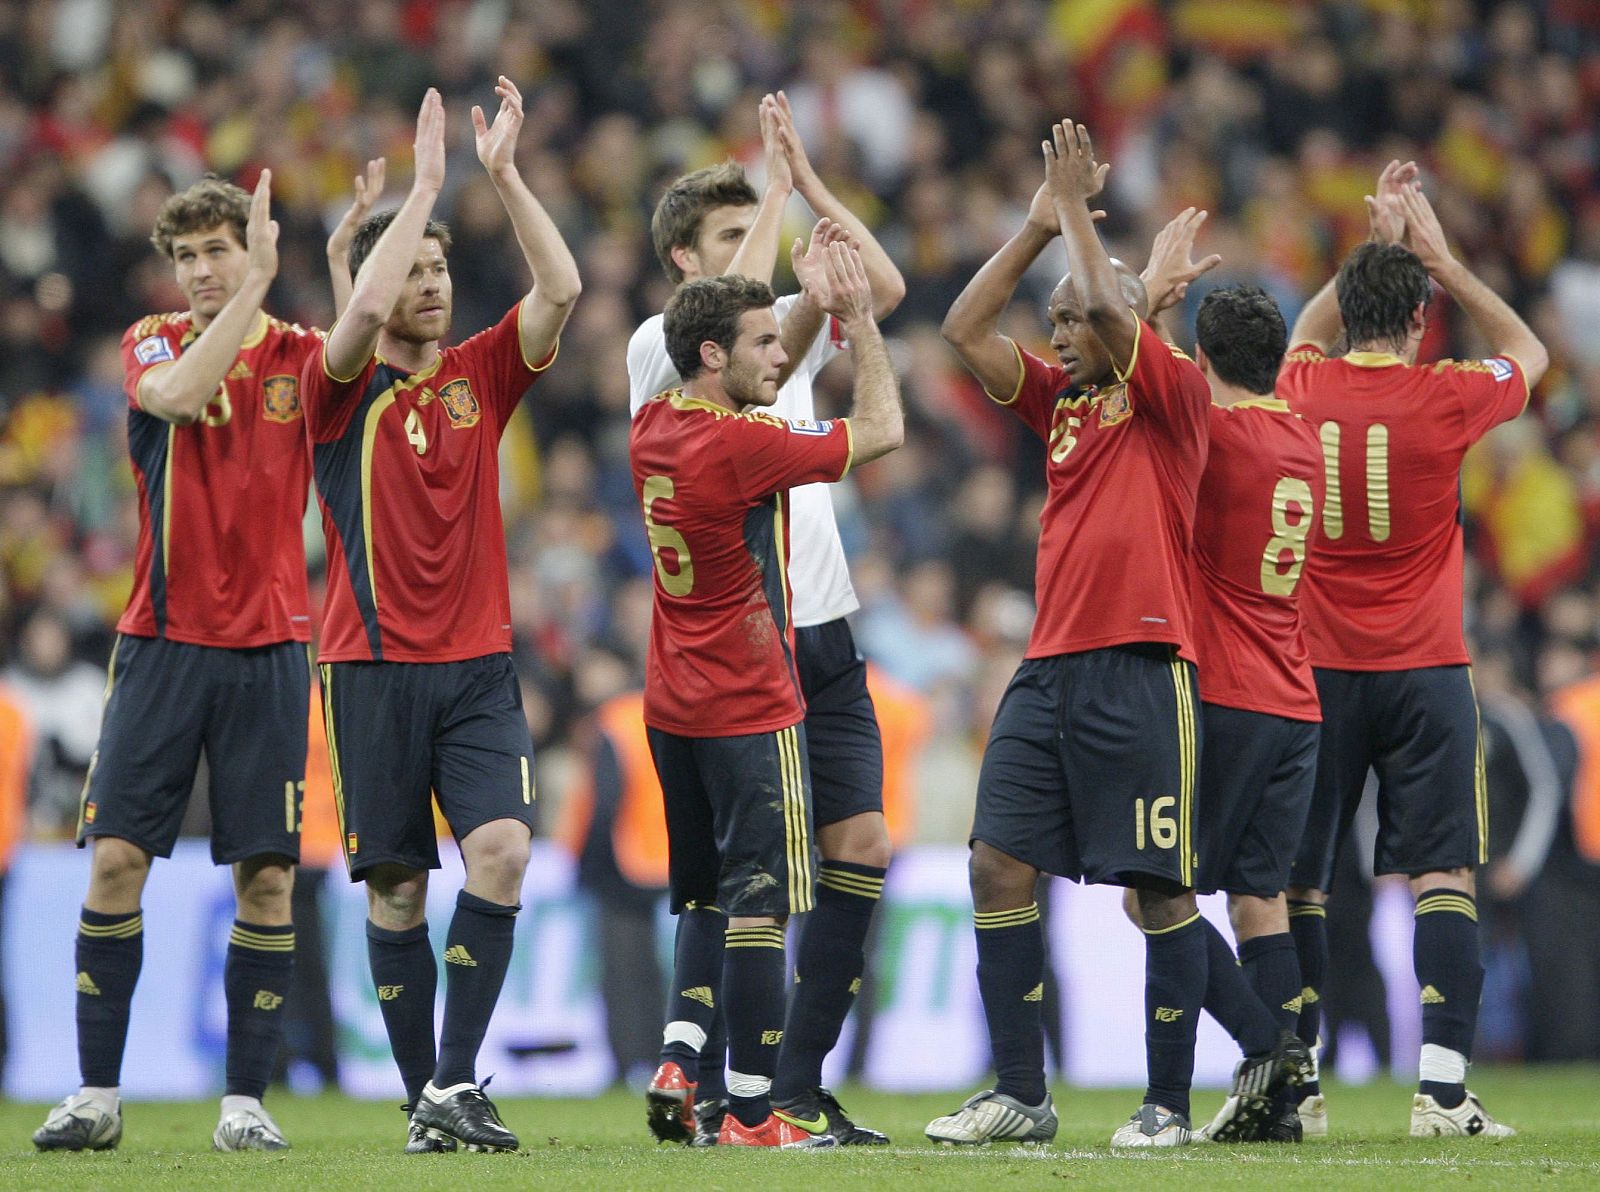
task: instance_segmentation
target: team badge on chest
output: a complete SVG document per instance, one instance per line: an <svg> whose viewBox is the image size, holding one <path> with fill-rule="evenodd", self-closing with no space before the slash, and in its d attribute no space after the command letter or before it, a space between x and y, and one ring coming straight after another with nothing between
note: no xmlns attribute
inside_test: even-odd
<svg viewBox="0 0 1600 1192"><path fill-rule="evenodd" d="M301 417L302 413L298 390L298 378L288 375L278 375L265 378L262 382L263 414L267 420L279 423L289 423Z"/></svg>
<svg viewBox="0 0 1600 1192"><path fill-rule="evenodd" d="M1099 427L1104 428L1115 426L1131 417L1132 409L1126 384L1120 384L1102 392L1098 405L1099 413Z"/></svg>
<svg viewBox="0 0 1600 1192"><path fill-rule="evenodd" d="M473 426L479 421L481 412L478 400L471 390L468 379L462 378L450 382L439 389L438 395L445 407L451 426L457 428L464 428Z"/></svg>

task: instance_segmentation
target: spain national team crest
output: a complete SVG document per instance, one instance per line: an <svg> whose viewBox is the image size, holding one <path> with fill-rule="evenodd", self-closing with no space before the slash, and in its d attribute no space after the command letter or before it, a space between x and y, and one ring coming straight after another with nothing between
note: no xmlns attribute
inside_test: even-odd
<svg viewBox="0 0 1600 1192"><path fill-rule="evenodd" d="M298 390L298 378L288 375L276 375L265 378L262 383L264 417L270 421L281 423L291 422L301 417L302 413Z"/></svg>
<svg viewBox="0 0 1600 1192"><path fill-rule="evenodd" d="M445 407L452 427L459 428L471 427L479 421L481 411L477 398L473 393L467 379L461 378L450 382L439 389L438 395Z"/></svg>
<svg viewBox="0 0 1600 1192"><path fill-rule="evenodd" d="M1126 384L1119 384L1101 393L1099 404L1099 427L1104 428L1115 426L1131 417L1132 409Z"/></svg>

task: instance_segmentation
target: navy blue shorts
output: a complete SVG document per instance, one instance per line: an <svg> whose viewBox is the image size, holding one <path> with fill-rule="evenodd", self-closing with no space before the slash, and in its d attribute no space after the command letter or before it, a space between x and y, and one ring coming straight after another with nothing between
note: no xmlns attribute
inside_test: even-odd
<svg viewBox="0 0 1600 1192"><path fill-rule="evenodd" d="M867 685L865 660L855 645L848 622L842 618L819 625L795 629L797 669L806 703L805 734L809 762L814 821L819 826L835 823L865 812L882 812L883 763L880 731Z"/></svg>
<svg viewBox="0 0 1600 1192"><path fill-rule="evenodd" d="M81 801L76 840L80 847L95 835L124 838L154 856L170 856L190 799L202 750L208 765L212 859L222 865L271 854L298 861L301 804L304 786L310 678L306 644L292 641L245 649L210 647L155 638L118 635L112 652L101 732Z"/></svg>
<svg viewBox="0 0 1600 1192"><path fill-rule="evenodd" d="M458 842L484 823L511 818L532 827L535 792L531 735L523 709L520 686L509 654L494 654L461 661L438 663L340 661L320 666L335 799L346 860L352 881L382 862L420 870L440 867L430 791Z"/></svg>
<svg viewBox="0 0 1600 1192"><path fill-rule="evenodd" d="M774 732L714 738L687 737L647 727L647 737L663 792L669 845L669 881L674 914L690 903L713 905L736 917L782 916L813 909L816 862L813 842L804 723Z"/></svg>
<svg viewBox="0 0 1600 1192"><path fill-rule="evenodd" d="M1412 874L1477 866L1487 860L1487 803L1478 709L1468 666L1449 666L1385 672L1315 671L1323 717L1314 793L1304 835L1292 869L1291 884L1327 891L1332 880L1335 858L1358 808L1369 767L1378 777L1377 807L1379 822L1374 861L1376 874Z"/></svg>
<svg viewBox="0 0 1600 1192"><path fill-rule="evenodd" d="M1140 885L1153 878L1169 886L1192 887L1195 881L1194 790L1200 738L1194 667L1167 645L1142 643L1023 661L1003 696L982 761L972 837L1043 871L1093 883Z"/></svg>
<svg viewBox="0 0 1600 1192"><path fill-rule="evenodd" d="M1274 898L1284 890L1309 810L1315 777L1319 724L1202 702L1203 745L1197 815L1200 859L1199 889Z"/></svg>

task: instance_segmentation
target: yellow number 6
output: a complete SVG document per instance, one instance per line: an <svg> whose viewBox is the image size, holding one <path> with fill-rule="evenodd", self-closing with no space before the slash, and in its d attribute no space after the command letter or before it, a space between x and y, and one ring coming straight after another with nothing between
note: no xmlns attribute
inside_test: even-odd
<svg viewBox="0 0 1600 1192"><path fill-rule="evenodd" d="M680 597L688 595L693 588L694 572L687 542L675 528L656 524L651 518L651 507L656 499L674 497L675 486L671 478L657 475L646 478L642 490L642 505L649 543L657 575L664 590L671 596ZM668 571L661 553L662 549L672 549L677 559L676 571Z"/></svg>

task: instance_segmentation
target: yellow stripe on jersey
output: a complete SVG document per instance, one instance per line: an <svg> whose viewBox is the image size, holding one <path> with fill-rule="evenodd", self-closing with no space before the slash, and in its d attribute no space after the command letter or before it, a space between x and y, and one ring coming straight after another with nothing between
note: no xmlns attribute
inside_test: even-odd
<svg viewBox="0 0 1600 1192"><path fill-rule="evenodd" d="M325 731L329 754L330 771L341 850L349 868L349 854L341 768L336 734L331 677L332 673L331 664L322 664L320 668L322 683L322 703Z"/></svg>
<svg viewBox="0 0 1600 1192"><path fill-rule="evenodd" d="M361 492L365 563L375 614L380 610L374 563L373 523L373 497L371 481L374 448L380 417L396 401L395 389L391 387L378 397L369 408L363 428L361 463Z"/></svg>
<svg viewBox="0 0 1600 1192"><path fill-rule="evenodd" d="M172 483L176 425L169 422L165 463L163 471L163 496L161 538L161 548L163 576L168 578L168 586L170 591L170 578L169 559L171 535L170 530L173 499L173 487Z"/></svg>

